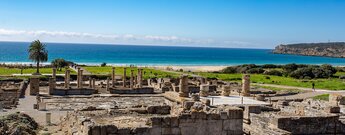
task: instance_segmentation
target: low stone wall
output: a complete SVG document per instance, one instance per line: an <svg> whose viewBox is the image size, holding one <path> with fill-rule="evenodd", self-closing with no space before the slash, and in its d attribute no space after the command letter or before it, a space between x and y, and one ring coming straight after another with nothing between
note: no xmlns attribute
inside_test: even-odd
<svg viewBox="0 0 345 135"><path fill-rule="evenodd" d="M93 89L83 88L81 89L54 89L52 93L52 95L58 95L62 96L67 95L91 95L95 93L97 91Z"/></svg>
<svg viewBox="0 0 345 135"><path fill-rule="evenodd" d="M85 117L78 114L73 113L69 113L65 119L65 123L60 126L66 127L68 134L77 134L100 135L122 134L159 135L224 135L242 135L243 131L242 122L243 113L241 109L231 109L233 110L223 111L219 113L192 112L188 114L183 114L176 116L154 116L147 119L147 125L139 127L132 126L130 127L118 127L114 125L106 124L100 124L96 122L91 118Z"/></svg>
<svg viewBox="0 0 345 135"><path fill-rule="evenodd" d="M136 88L132 89L124 88L123 89L119 88L111 89L109 90L111 94L153 94L154 92L154 88L150 87L144 87L142 88Z"/></svg>
<svg viewBox="0 0 345 135"><path fill-rule="evenodd" d="M277 128L282 129L288 131L293 134L339 134L336 129L336 125L339 118L339 116L321 116L317 117L284 117L278 118L273 120L273 123Z"/></svg>
<svg viewBox="0 0 345 135"><path fill-rule="evenodd" d="M11 109L12 107L16 107L17 103L19 99L19 94L18 89L5 89L1 90L0 88L0 103L1 103L3 108Z"/></svg>

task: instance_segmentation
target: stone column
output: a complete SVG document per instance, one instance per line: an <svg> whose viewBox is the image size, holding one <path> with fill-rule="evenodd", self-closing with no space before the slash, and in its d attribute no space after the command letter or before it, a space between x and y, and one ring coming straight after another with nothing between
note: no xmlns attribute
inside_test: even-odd
<svg viewBox="0 0 345 135"><path fill-rule="evenodd" d="M201 80L200 84L201 83L202 84L206 84L206 79L202 77Z"/></svg>
<svg viewBox="0 0 345 135"><path fill-rule="evenodd" d="M40 84L39 79L38 77L33 77L31 78L30 79L30 95L34 95L39 94L39 82Z"/></svg>
<svg viewBox="0 0 345 135"><path fill-rule="evenodd" d="M142 88L142 77L143 69L139 68L138 71L138 88Z"/></svg>
<svg viewBox="0 0 345 135"><path fill-rule="evenodd" d="M46 113L46 125L51 125L51 113Z"/></svg>
<svg viewBox="0 0 345 135"><path fill-rule="evenodd" d="M242 93L241 91L242 95L243 96L250 96L250 75L246 74L244 76L243 74L242 83Z"/></svg>
<svg viewBox="0 0 345 135"><path fill-rule="evenodd" d="M200 86L200 92L199 93L201 97L207 97L209 94L209 87L210 85L203 84L201 85Z"/></svg>
<svg viewBox="0 0 345 135"><path fill-rule="evenodd" d="M134 70L131 70L130 75L130 88L133 89L134 81L134 73L133 75Z"/></svg>
<svg viewBox="0 0 345 135"><path fill-rule="evenodd" d="M93 88L92 83L92 79L93 78L89 77L89 88Z"/></svg>
<svg viewBox="0 0 345 135"><path fill-rule="evenodd" d="M56 78L56 70L58 70L54 67L53 66L52 73L52 78Z"/></svg>
<svg viewBox="0 0 345 135"><path fill-rule="evenodd" d="M93 89L96 89L96 80L94 79L92 79L92 85Z"/></svg>
<svg viewBox="0 0 345 135"><path fill-rule="evenodd" d="M124 70L123 68L124 71L123 76L123 87L126 87L126 68L124 66Z"/></svg>
<svg viewBox="0 0 345 135"><path fill-rule="evenodd" d="M80 67L77 67L77 88L80 88L80 74L81 70Z"/></svg>
<svg viewBox="0 0 345 135"><path fill-rule="evenodd" d="M115 73L115 67L112 67L112 75L111 73L112 81L112 87L115 87L116 82Z"/></svg>
<svg viewBox="0 0 345 135"><path fill-rule="evenodd" d="M110 78L108 76L106 84L106 91L109 91L110 83Z"/></svg>
<svg viewBox="0 0 345 135"><path fill-rule="evenodd" d="M222 88L222 96L229 96L231 92L230 85L223 85Z"/></svg>
<svg viewBox="0 0 345 135"><path fill-rule="evenodd" d="M49 95L53 95L54 91L54 90L56 87L56 82L55 78L51 77L50 79L49 77L49 86L48 93Z"/></svg>
<svg viewBox="0 0 345 135"><path fill-rule="evenodd" d="M83 70L80 70L80 74L79 79L80 83L79 81L79 88L83 88Z"/></svg>
<svg viewBox="0 0 345 135"><path fill-rule="evenodd" d="M186 75L182 75L180 79L180 85L179 83L180 87L179 85L180 89L179 96L182 97L189 97L188 81L188 76Z"/></svg>
<svg viewBox="0 0 345 135"><path fill-rule="evenodd" d="M70 70L66 68L65 73L65 87L67 90L70 86Z"/></svg>

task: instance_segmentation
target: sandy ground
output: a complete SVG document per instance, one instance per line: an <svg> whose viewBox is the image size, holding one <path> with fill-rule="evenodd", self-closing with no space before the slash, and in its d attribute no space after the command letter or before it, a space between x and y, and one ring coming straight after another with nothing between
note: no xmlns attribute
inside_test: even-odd
<svg viewBox="0 0 345 135"><path fill-rule="evenodd" d="M219 71L227 67L228 66L147 66L149 67L156 68L154 69L169 70L167 69L176 70L174 71L178 70L183 69L183 71L200 72L208 72Z"/></svg>

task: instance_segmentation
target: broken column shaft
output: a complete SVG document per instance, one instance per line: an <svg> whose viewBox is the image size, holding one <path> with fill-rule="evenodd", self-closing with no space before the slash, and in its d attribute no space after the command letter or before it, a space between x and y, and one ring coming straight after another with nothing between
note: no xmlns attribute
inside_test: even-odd
<svg viewBox="0 0 345 135"><path fill-rule="evenodd" d="M242 83L242 93L241 91L242 95L243 96L249 96L250 94L250 75L246 74L244 76L243 74Z"/></svg>
<svg viewBox="0 0 345 135"><path fill-rule="evenodd" d="M115 87L116 82L115 73L115 67L112 67L112 75L111 73L112 81L112 87Z"/></svg>
<svg viewBox="0 0 345 135"><path fill-rule="evenodd" d="M66 89L70 87L70 70L66 68L65 73L65 87Z"/></svg>
<svg viewBox="0 0 345 135"><path fill-rule="evenodd" d="M182 75L180 79L180 85L179 83L180 87L180 91L179 96L182 97L189 97L188 81L188 76L186 75Z"/></svg>
<svg viewBox="0 0 345 135"><path fill-rule="evenodd" d="M138 84L138 88L142 88L142 73L143 69L139 68L138 71L138 76L137 74L138 79L137 80Z"/></svg>
<svg viewBox="0 0 345 135"><path fill-rule="evenodd" d="M123 80L123 87L126 87L126 68L124 67Z"/></svg>
<svg viewBox="0 0 345 135"><path fill-rule="evenodd" d="M133 75L134 70L131 70L130 75L130 88L133 89L134 81L134 73Z"/></svg>

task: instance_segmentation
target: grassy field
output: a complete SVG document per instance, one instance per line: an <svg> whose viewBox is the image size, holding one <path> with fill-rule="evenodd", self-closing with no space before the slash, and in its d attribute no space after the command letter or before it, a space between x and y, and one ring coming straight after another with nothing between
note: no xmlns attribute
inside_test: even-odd
<svg viewBox="0 0 345 135"><path fill-rule="evenodd" d="M256 86L258 87L265 88L263 89L268 89L274 91L281 91L296 92L302 92L302 91L298 89L286 88L273 87L269 86Z"/></svg>
<svg viewBox="0 0 345 135"><path fill-rule="evenodd" d="M143 78L148 79L146 78L160 77L158 78L165 77L171 77L175 78L179 76L179 74L171 72L164 71L152 69L153 68L143 68ZM87 67L82 67L93 74L98 75L110 75L112 71L112 67L110 66L103 67L95 66L85 66ZM135 67L131 68L127 67L126 71L126 75L129 76L130 76L130 70L134 70L134 75L137 75L137 69L139 69ZM123 68L125 67L116 67L115 72L116 75L123 75Z"/></svg>
<svg viewBox="0 0 345 135"><path fill-rule="evenodd" d="M329 94L323 94L321 95L319 95L312 98L315 100L322 100L329 101Z"/></svg>
<svg viewBox="0 0 345 135"><path fill-rule="evenodd" d="M313 81L315 84L315 88L321 89L338 90L345 90L345 81L337 78L323 79L318 79L306 80L296 79L289 77L276 76L268 75L256 74L252 74L251 77L251 82L254 83L271 84L282 85L291 86L302 87L311 88ZM227 81L241 81L242 75L243 74L232 74L212 73L197 73L201 76L212 78L216 78Z"/></svg>
<svg viewBox="0 0 345 135"><path fill-rule="evenodd" d="M10 68L0 67L0 75L6 75L19 74L21 73L21 69L17 68ZM51 74L52 72L52 68L40 68L40 73L43 74ZM31 74L36 72L36 68L26 68L28 69L23 69L23 74ZM65 70L66 69L62 69L62 71L57 71L57 74L64 74ZM73 70L72 73L74 72Z"/></svg>

